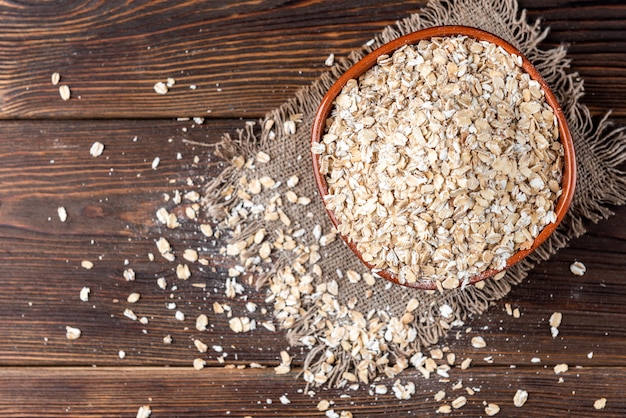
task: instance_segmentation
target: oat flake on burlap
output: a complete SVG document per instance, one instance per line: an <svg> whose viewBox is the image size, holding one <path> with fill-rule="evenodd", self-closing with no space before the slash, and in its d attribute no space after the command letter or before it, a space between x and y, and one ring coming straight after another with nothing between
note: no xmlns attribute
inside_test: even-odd
<svg viewBox="0 0 626 418"><path fill-rule="evenodd" d="M606 117L594 128L587 108L579 102L583 94L583 83L577 74L568 74L569 61L564 47L541 51L537 45L548 33L536 23L530 26L514 0L431 1L422 11L387 28L370 44L342 59L336 59L334 66L311 85L297 92L296 97L268 114L258 125L246 124L238 138L224 137L217 149L218 155L233 163L207 185L204 203L208 213L230 231L231 253L258 277L257 285L267 288L277 322L286 330L290 346L304 345L309 349L304 366L304 379L309 383L341 386L353 382L367 383L380 374L392 377L411 365L424 365L420 350L434 344L452 327L473 314L480 314L522 280L536 263L548 258L571 239L585 232L584 221L596 222L613 214L607 206L626 204L626 173L616 168L626 160L626 135L622 129L612 130ZM395 38L420 29L445 24L473 26L494 33L516 46L537 68L554 91L566 115L575 145L578 167L578 182L575 196L568 214L555 233L527 259L510 268L501 280L490 279L477 286L441 293L421 291L392 285L382 279L372 280L367 271L341 239L334 239L333 228L319 199L313 177L310 153L310 134L313 117L325 92L344 71L370 51ZM255 161L260 150L270 156L269 162Z"/></svg>

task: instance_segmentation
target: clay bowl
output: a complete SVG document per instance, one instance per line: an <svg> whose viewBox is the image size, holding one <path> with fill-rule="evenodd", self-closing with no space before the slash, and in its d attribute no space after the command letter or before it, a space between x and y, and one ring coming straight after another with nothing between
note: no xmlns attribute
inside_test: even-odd
<svg viewBox="0 0 626 418"><path fill-rule="evenodd" d="M464 26L440 26L417 31L396 39L380 47L366 56L346 71L328 91L323 98L314 119L311 138L312 142L320 142L325 132L326 120L334 106L333 102L347 82L351 79L357 79L370 68L377 64L377 58L384 54L390 55L397 49L408 44L415 44L422 40L435 37L465 35L472 38L497 44L510 53L522 57L522 69L540 84L545 94L545 100L551 106L558 121L561 142L564 149L563 166L562 193L557 202L556 209L556 222L548 224L535 239L530 248L516 252L507 260L506 267L501 270L487 270L470 278L469 284L473 284L491 277L525 258L547 239L552 234L564 217L570 205L574 193L576 174L576 167L573 143L566 119L556 98L537 70L519 50L499 37L484 31ZM322 201L328 193L327 184L324 177L319 172L319 155L312 154L312 159L315 179ZM411 284L401 283L410 287L427 290L436 290L436 284L433 280L423 279ZM340 236L354 253L368 268L373 269L373 265L364 261L355 244L350 241L348 237ZM401 284L395 274L383 269L376 274L396 284ZM326 209L332 223L337 226L338 222L331 210Z"/></svg>

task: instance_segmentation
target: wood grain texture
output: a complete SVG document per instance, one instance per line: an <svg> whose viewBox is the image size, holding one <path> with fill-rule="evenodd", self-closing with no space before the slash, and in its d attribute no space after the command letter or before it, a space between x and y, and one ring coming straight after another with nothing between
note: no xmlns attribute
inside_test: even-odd
<svg viewBox="0 0 626 418"><path fill-rule="evenodd" d="M435 412L439 406L463 395L467 398L467 405L446 416L484 416L484 402L496 403L502 408L498 416L513 417L589 417L595 413L593 402L601 397L607 397L607 405L600 416L620 417L626 414L626 402L621 395L621 387L608 381L615 373L626 374L622 368L585 368L572 370L558 377L553 371L539 367L516 369L498 367L460 372L459 378L463 383L463 388L451 390L454 383L423 379L414 372L405 373L402 382L415 381L416 393L411 401L398 401L391 390L392 380L378 382L390 388L386 395L374 395L370 386L355 390L314 390L308 392L290 376L277 376L269 369L247 369L241 370L207 369L200 371L175 368L50 368L32 369L8 368L0 374L0 412L4 416L37 416L44 410L47 417L85 417L108 416L134 417L141 405L150 405L154 417L270 417L298 417L325 416L316 407L320 400L331 400L334 412L351 411L354 416L380 417L389 416L442 416ZM518 388L528 391L528 400L522 408L513 406L513 397ZM434 400L432 395L440 390L446 390L446 398L440 402ZM468 395L464 387L475 389L475 395ZM49 398L31 396L37 393L48 393ZM283 395L290 403L284 404L279 400ZM564 382L557 383L561 376Z"/></svg>
<svg viewBox="0 0 626 418"><path fill-rule="evenodd" d="M87 2L82 1L52 2L0 2L0 15L4 28L0 33L0 118L109 118L202 116L223 117L258 117L281 104L325 71L324 61L331 52L340 57L361 46L386 26L420 9L427 2L387 1L382 7L379 1L340 2L328 1L286 1L188 2L110 0ZM544 44L545 48L567 43L573 60L572 69L584 78L588 93L585 101L595 114L602 114L609 108L615 109L615 117L626 118L621 108L626 96L626 74L624 56L626 49L626 7L622 2L546 2L520 1L520 6L528 9L528 19L541 19L552 29ZM50 85L50 75L56 71L62 75L62 83L71 86L73 98L65 103L60 99L57 87ZM177 83L166 96L156 95L153 84L174 77Z"/></svg>
<svg viewBox="0 0 626 418"><path fill-rule="evenodd" d="M202 178L218 174L221 165L211 148L192 144L214 144L222 132L234 133L241 121L209 121L199 126L190 121L145 121L79 121L3 122L4 132L15 141L0 142L0 256L4 265L0 285L0 334L7 336L0 343L0 365L153 365L187 366L199 355L192 342L197 337L207 344L224 346L229 355L226 359L237 364L277 364L280 350L286 348L285 335L260 329L250 334L234 334L228 326L228 317L212 313L213 301L229 303L237 313L246 313L243 300L225 300L224 283L228 260L219 254L220 240L202 238L195 222L187 221L180 213L181 228L169 231L158 223L155 215L157 208L177 206L163 201L163 195L197 190ZM623 281L626 247L626 209L620 208L616 217L591 227L591 232L534 270L530 277L506 299L521 310L522 318L513 320L505 314L502 303L475 321L484 326L471 332L456 340L454 331L441 345L451 347L460 357L471 356L481 359L494 354L493 365L528 365L532 357L542 357L547 363L564 362L572 358L581 365L599 364L626 366L626 358L620 349L625 336L626 307L622 304L626 291ZM174 249L198 248L210 265L192 267L192 277L188 282L175 279L175 265L159 257L154 242L160 236L167 237ZM564 313L561 338L551 338L547 321L554 310ZM192 321L201 311L210 315L210 331L198 334ZM587 275L578 279L569 272L570 262L580 258L590 267ZM488 340L488 347L483 351L469 348L469 338L480 333ZM65 325L78 326L84 333L78 341L66 341ZM150 320L146 327L123 316L127 307ZM165 308L173 300L190 319L182 323L174 319L174 311ZM97 140L106 145L102 157L89 157L89 147ZM164 277L179 289L166 292L155 286L157 277ZM264 301L265 293L250 291L249 300L271 311ZM84 285L92 290L89 303L81 302L77 296ZM123 279L124 269L131 268L138 274L135 283ZM131 305L124 300L133 291L143 295L139 303ZM55 210L62 205L68 211L68 222L59 221ZM211 350L203 357L214 366L221 354ZM84 259L95 263L90 271L79 266ZM155 155L162 159L156 171L150 167ZM174 338L172 346L161 343L166 334ZM120 349L129 355L122 362L117 355ZM597 351L596 359L586 359L588 351ZM296 365L302 359L302 352L296 349ZM194 288L192 283L205 283L206 289ZM259 321L272 319L269 315L257 315ZM150 252L156 255L154 263L147 258Z"/></svg>
<svg viewBox="0 0 626 418"><path fill-rule="evenodd" d="M598 224L530 273L529 277L483 315L468 318L437 345L458 355L449 379L424 379L414 370L407 370L399 379L416 383L413 399L399 402L392 393L376 396L368 384L356 389L314 389L316 394L307 394L297 374L307 352L293 348L294 371L278 377L273 370L287 346L284 334L260 328L244 335L231 332L226 316L213 313L212 302L228 302L235 315L249 315L260 321L271 319L264 291L246 290L247 298L225 299L224 282L231 261L220 255L221 239L206 239L166 195L194 190L224 168L212 148L224 132L236 135L236 131L283 102L326 70L323 63L331 51L339 57L367 41L387 24L418 10L426 1L239 1L74 1L60 2L0 1L0 328L0 415L8 417L135 416L138 406L151 403L154 417L177 416L324 416L314 407L321 398L335 401L335 411L348 410L357 416L438 416L434 392L446 390L446 403L465 392L451 388L457 383L481 389L454 416L484 416L483 402L496 402L503 408L498 416L626 416L621 388L626 378L626 306L626 207L614 208L616 215ZM530 21L539 18L552 29L543 47L567 43L573 67L585 79L585 100L596 119L613 108L616 123L626 125L626 5L620 1L522 0ZM176 251L196 247L209 265L193 265L189 281L175 279L175 265L159 257L154 242L158 236L166 236ZM162 205L177 212L182 226L172 231L159 224L154 213ZM72 99L63 103L49 79L56 70L74 91ZM160 97L152 89L153 83L171 76L178 81L168 94ZM551 337L548 321L553 311L564 314L558 337ZM529 392L529 402L522 408L513 407L512 396L519 387ZM194 317L203 311L209 316L210 328L202 333L194 328ZM583 261L589 270L583 278L571 275L569 265L575 260ZM82 337L71 342L64 338L67 324L82 329ZM102 157L92 158L88 150L96 140L106 145ZM150 320L144 325L123 316L126 307ZM471 348L470 339L479 334L488 342L484 349ZM199 353L192 343L197 337L210 346L208 353ZM606 410L594 411L593 401L604 396L608 399ZM202 372L190 368L194 357L208 361ZM78 300L83 285L92 288L89 303ZM122 276L127 267L136 270L136 280L130 284ZM506 315L505 303L520 309L520 319ZM566 362L571 370L557 377L552 367ZM60 222L56 212L61 205L68 211L68 222ZM156 285L156 278L165 276L170 286L165 292ZM207 116L203 125L176 117ZM188 317L177 322L170 301ZM137 290L141 301L130 305L125 298ZM458 363L470 356L472 368L460 371ZM254 316L245 310L248 300L259 305ZM95 262L91 271L80 267L82 259ZM222 363L246 368L242 370L224 369ZM283 406L278 398L286 394L291 403ZM154 157L161 158L156 170L150 168ZM249 369L250 363L259 363L267 369ZM172 335L172 344L162 343L165 335Z"/></svg>

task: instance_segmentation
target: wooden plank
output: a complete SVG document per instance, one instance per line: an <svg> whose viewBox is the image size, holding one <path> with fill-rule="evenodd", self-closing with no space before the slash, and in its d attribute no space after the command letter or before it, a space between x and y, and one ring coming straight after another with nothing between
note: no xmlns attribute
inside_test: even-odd
<svg viewBox="0 0 626 418"><path fill-rule="evenodd" d="M278 2L273 0L232 2L225 7L223 2L128 2L112 0L105 4L94 3L78 8L72 3L15 4L4 1L0 6L3 29L0 34L0 59L4 76L0 78L0 118L169 118L181 116L258 117L281 104L325 71L324 62L330 52L339 58L365 43L386 26L419 10L426 2L386 1L383 8L376 0L359 1L357 6L350 2L324 1ZM528 8L528 19L543 18L552 31L544 42L545 48L568 43L573 61L572 69L584 78L588 93L585 100L595 114L602 114L612 107L616 117L625 118L626 72L624 57L626 50L626 5L553 1L540 2L520 1L520 8ZM57 88L50 83L50 75L56 70L72 90L72 99L64 103L60 98ZM177 82L166 96L154 93L153 84L172 76Z"/></svg>
<svg viewBox="0 0 626 418"><path fill-rule="evenodd" d="M0 332L8 336L0 344L0 364L119 364L118 350L125 350L128 355L124 364L189 365L198 354L192 339L201 338L208 346L223 345L231 360L244 350L246 362L277 362L279 350L287 348L284 335L258 330L248 335L234 334L228 326L228 317L213 314L212 303L218 300L224 302L224 279L230 262L219 255L220 241L202 237L195 222L185 221L185 215L179 213L181 227L172 232L159 224L155 215L157 208L177 206L163 201L163 194L201 190L201 178L217 174L221 163L211 156L212 148L198 146L182 140L213 143L224 132L233 131L241 125L241 121L222 121L192 128L192 122L150 121L85 121L81 122L43 122L39 123L3 122L3 131L16 141L0 141L0 256L3 268L0 274ZM192 265L193 277L188 281L177 280L175 274L176 263L169 263L159 256L154 241L161 236L167 236L176 252L189 247L200 248L200 255L209 261L207 266ZM246 301L257 303L260 309L265 306L263 293L254 292L246 299L227 300L235 314L244 314ZM203 311L212 318L209 330L201 335L195 329L194 320ZM71 343L65 337L65 326L79 327L84 333L81 339ZM139 317L146 316L151 322L146 326L122 316L125 308L132 308ZM105 144L104 155L93 159L88 153L94 140ZM79 301L79 292L84 285L91 289L89 303ZM133 306L125 301L130 292L140 292L141 300ZM122 274L128 267L136 271L136 280L128 283ZM62 224L57 215L57 207L66 207L69 219ZM156 283L157 277L165 277L169 283L168 291L161 290ZM173 317L177 309L187 314L188 318L183 324ZM212 350L205 357L214 364L222 354ZM83 260L93 261L94 269L86 270L80 266ZM155 156L162 158L156 171L150 167ZM175 342L166 346L161 340L170 334ZM171 301L180 305L175 310L166 309ZM148 253L155 254L155 262L149 262ZM206 289L194 287L198 283L207 284ZM197 183L189 187L186 179L192 179ZM271 321L271 314L257 317ZM258 347L250 345L262 340Z"/></svg>
<svg viewBox="0 0 626 418"><path fill-rule="evenodd" d="M280 350L287 348L283 334L259 329L249 334L233 334L225 316L212 313L213 301L224 302L224 280L229 261L219 255L220 240L203 240L194 222L185 222L181 213L181 228L170 232L156 221L155 211L164 204L163 194L195 189L186 184L188 177L200 184L200 176L214 176L222 169L211 148L193 145L202 142L213 144L223 132L234 132L243 122L236 120L209 121L192 129L193 121L78 121L2 122L3 133L15 140L0 142L0 252L3 268L0 274L0 335L0 365L188 366L199 354L191 341L197 337L207 344L223 346L228 355L225 362L277 364ZM484 316L468 320L458 341L455 329L440 345L449 347L461 358L471 356L478 364L490 364L483 359L492 355L493 365L528 365L533 357L541 357L543 365L564 362L588 366L600 364L626 366L622 348L625 336L626 310L623 303L626 292L622 276L626 266L626 208L619 208L615 217L592 227L589 233L534 270L526 281ZM175 279L174 266L158 256L153 240L162 235L167 236L174 248L201 247L200 253L210 261L208 267L192 266L193 277L186 282ZM245 303L251 301L268 310L267 315L256 314L256 320L271 320L271 306L264 304L264 291L248 290L248 300L228 300L235 313L246 314ZM554 310L564 313L560 337L552 338L546 321ZM208 314L211 325L208 332L197 333L192 320L200 311ZM587 263L589 272L580 279L569 273L569 264L577 258ZM470 348L469 339L480 332L489 344L483 351ZM84 335L77 341L65 339L65 325L80 327ZM183 323L174 320L174 311L165 307L172 300L190 318ZM122 315L126 307L149 319L149 324L145 326ZM95 140L106 144L102 157L89 157L89 148ZM518 320L506 315L503 304L507 302L520 309L522 316ZM156 279L162 276L179 289L165 292L156 286ZM86 285L92 290L88 304L79 300L79 290ZM67 222L61 224L55 212L62 205L70 215ZM215 366L221 353L211 350L202 357ZM138 276L133 283L122 278L124 269L133 268ZM124 300L132 292L140 292L141 300L132 306ZM80 267L82 259L94 261L94 269L86 270ZM301 364L304 352L294 349L295 364ZM150 168L153 157L162 157L157 170ZM168 346L161 341L168 334L175 342ZM191 285L206 282L206 291ZM118 350L126 351L126 359L119 359ZM156 255L154 263L148 260L149 251ZM586 357L590 351L596 352L593 360ZM466 327L473 327L472 333L464 333Z"/></svg>
<svg viewBox="0 0 626 418"><path fill-rule="evenodd" d="M0 38L0 60L5 66L0 86L3 98L0 114L4 118L61 117L155 117L204 116L209 109L213 115L235 117L242 115L259 116L293 96L295 91L325 71L324 62L330 52L341 55L363 44L388 24L419 9L425 2L388 1L383 7L375 0L359 1L358 6L345 2L325 2L309 1L285 3L273 0L225 2L137 2L130 5L124 1L114 0L104 4L76 5L3 4L0 13L4 25ZM56 71L61 74L63 82L70 85L74 99L62 103L56 87L50 85L50 75ZM174 77L177 83L166 96L158 96L153 89L153 83Z"/></svg>
<svg viewBox="0 0 626 418"><path fill-rule="evenodd" d="M320 400L331 400L334 412L349 411L354 417L413 416L441 416L435 412L438 407L464 395L468 403L448 416L485 416L484 403L496 403L501 408L498 416L515 417L539 416L546 417L587 417L595 415L618 417L626 415L626 403L621 392L626 374L624 368L585 368L572 370L557 376L553 371L539 367L511 369L503 367L479 368L454 371L454 379L447 381L432 379L426 380L414 371L402 375L401 383L413 382L416 389L410 400L397 400L391 388L395 380L387 379L377 383L388 387L388 394L380 395L373 393L373 385L365 385L357 389L343 389L329 390L313 388L308 392L294 380L294 374L278 376L270 369L229 370L212 368L199 371L176 368L9 368L0 370L0 413L5 417L84 417L107 416L135 417L139 406L150 405L153 417L231 416L236 417L279 417L324 416L316 407ZM528 400L522 408L513 406L513 397L518 388L528 391ZM594 400L607 398L606 408L600 412L593 409ZM434 401L434 395L440 390L447 392L443 401ZM475 390L473 396L467 393L465 387ZM279 400L283 396L291 403L284 404ZM461 388L453 389L460 382Z"/></svg>

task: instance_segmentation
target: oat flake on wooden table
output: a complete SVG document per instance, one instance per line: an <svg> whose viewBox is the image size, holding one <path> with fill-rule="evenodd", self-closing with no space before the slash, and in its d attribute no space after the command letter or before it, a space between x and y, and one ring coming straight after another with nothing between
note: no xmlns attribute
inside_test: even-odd
<svg viewBox="0 0 626 418"><path fill-rule="evenodd" d="M303 376L307 383L339 387L355 383L368 383L381 374L391 378L412 365L428 377L430 359L420 351L436 343L450 328L462 324L468 315L483 313L492 301L497 301L507 294L512 286L521 282L535 264L548 258L571 239L584 233L584 221L596 222L613 214L607 206L626 204L626 176L617 167L626 160L626 136L622 129L612 130L606 117L594 128L587 108L578 102L583 94L583 84L576 74L567 74L569 64L564 47L544 51L536 47L547 34L537 23L530 26L514 0L431 1L421 12L398 22L346 58L336 58L334 66L311 85L297 92L296 97L268 114L259 124L246 123L238 138L224 137L218 148L218 154L232 164L206 186L205 209L224 228L230 231L229 246L226 252L258 277L257 285L267 288L269 302L273 304L275 319L287 332L290 345L306 346L308 350ZM309 152L311 124L318 105L325 92L343 72L368 52L393 39L419 29L444 24L457 24L476 27L500 36L521 50L537 68L554 91L567 117L576 148L579 179L570 211L555 233L527 259L511 268L498 280L490 279L477 286L440 293L408 289L374 278L336 235L316 191Z"/></svg>

